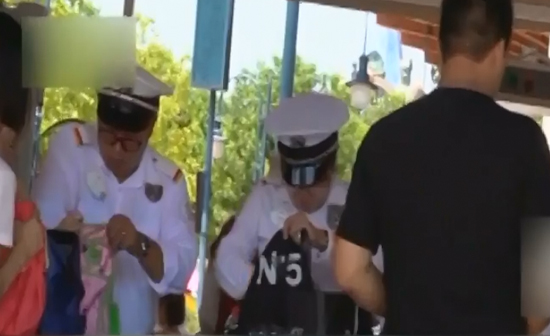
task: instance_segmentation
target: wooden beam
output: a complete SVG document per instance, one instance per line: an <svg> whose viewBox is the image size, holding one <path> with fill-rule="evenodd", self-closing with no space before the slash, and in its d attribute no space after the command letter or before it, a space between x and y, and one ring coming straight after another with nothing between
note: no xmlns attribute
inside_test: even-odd
<svg viewBox="0 0 550 336"><path fill-rule="evenodd" d="M548 51L549 41L548 37L542 34L528 31L524 30L518 30L513 33L513 38L522 44L528 47L533 48L539 52L546 55Z"/></svg>
<svg viewBox="0 0 550 336"><path fill-rule="evenodd" d="M441 61L438 42L435 38L424 37L406 32L401 32L401 40L403 44L408 46L413 47L420 49L424 51L427 63L439 65Z"/></svg>
<svg viewBox="0 0 550 336"><path fill-rule="evenodd" d="M416 35L423 38L435 39L436 44L438 39L439 26L428 22L423 22L405 17L401 17L390 14L379 14L377 17L377 23L385 27L401 31L402 34L412 35ZM522 44L528 47L534 48L538 50L541 46L539 42L528 36L521 35L521 41L514 38L510 45L510 53L513 55L520 55L522 52ZM548 49L546 47L539 52L546 54ZM531 45L531 43L537 43L537 47ZM433 49L438 50L439 46ZM514 36L519 35L514 32Z"/></svg>
<svg viewBox="0 0 550 336"><path fill-rule="evenodd" d="M409 2L401 2L393 0L324 0L305 0L301 2L307 2L344 8L374 12L378 14L385 13L408 16L430 21L435 22L439 22L439 8L437 7L421 5Z"/></svg>
<svg viewBox="0 0 550 336"><path fill-rule="evenodd" d="M424 51L426 56L426 62L433 64L441 64L441 58L439 50L439 45L436 39L427 37L421 37L417 35L405 32L401 32L401 40L403 44L412 47L420 49ZM511 51L510 54L513 57L520 55Z"/></svg>
<svg viewBox="0 0 550 336"><path fill-rule="evenodd" d="M408 17L401 16L392 14L377 14L377 23L382 26L393 29L403 31L407 31L415 34L432 36L437 38L439 33L439 29L438 25L426 21L422 21Z"/></svg>
<svg viewBox="0 0 550 336"><path fill-rule="evenodd" d="M431 64L437 65L440 66L442 62L441 61L440 53L435 51L425 51L425 62Z"/></svg>
<svg viewBox="0 0 550 336"><path fill-rule="evenodd" d="M521 30L519 31L524 31L526 34L536 39L541 43L547 48L548 48L549 40L548 33L546 32L543 33L530 31L526 30Z"/></svg>
<svg viewBox="0 0 550 336"><path fill-rule="evenodd" d="M413 47L418 48L425 51L432 51L439 52L439 44L437 40L433 37L427 36L428 35L422 36L405 31L401 31L401 40L403 44L409 46Z"/></svg>
<svg viewBox="0 0 550 336"><path fill-rule="evenodd" d="M515 0L516 3L520 3L529 5L542 6L550 6L550 0Z"/></svg>

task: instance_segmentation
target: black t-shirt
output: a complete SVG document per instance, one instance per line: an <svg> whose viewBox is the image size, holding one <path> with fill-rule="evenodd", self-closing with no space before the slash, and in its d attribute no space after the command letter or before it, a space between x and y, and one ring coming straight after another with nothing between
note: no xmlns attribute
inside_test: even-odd
<svg viewBox="0 0 550 336"><path fill-rule="evenodd" d="M463 89L440 88L428 95L396 111L372 126L359 149L346 204L337 233L340 237L375 253L380 245L384 252L384 279L387 303L385 334L521 334L525 332L524 321L521 317L521 267L520 230L522 219L529 216L550 215L550 155L544 134L533 119L508 111L483 94Z"/></svg>

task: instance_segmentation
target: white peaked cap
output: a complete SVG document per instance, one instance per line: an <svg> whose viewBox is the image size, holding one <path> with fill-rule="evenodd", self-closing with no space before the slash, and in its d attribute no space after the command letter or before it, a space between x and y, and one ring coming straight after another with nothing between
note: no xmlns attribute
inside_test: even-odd
<svg viewBox="0 0 550 336"><path fill-rule="evenodd" d="M174 89L165 83L158 79L149 72L140 66L138 66L136 72L136 77L135 84L133 88L133 94L139 96L147 97L166 96L173 95Z"/></svg>
<svg viewBox="0 0 550 336"><path fill-rule="evenodd" d="M10 16L20 24L23 17L43 17L48 16L49 10L44 6L40 4L32 2L20 2L15 6L11 6L7 5L4 1L0 0L0 12L4 12Z"/></svg>
<svg viewBox="0 0 550 336"><path fill-rule="evenodd" d="M340 129L349 120L349 114L348 107L345 102L335 97L326 94L316 93L309 93L282 100L278 107L269 113L265 121L265 125L266 131L287 146L293 146L294 139L298 137L303 139L302 147L309 147L317 144L328 138L332 134Z"/></svg>
<svg viewBox="0 0 550 336"><path fill-rule="evenodd" d="M174 89L168 85L157 78L141 66L137 66L136 70L136 74L135 78L134 85L131 89L131 94L141 97L148 98L152 98L162 96L168 96L173 94ZM121 89L123 88L112 88L112 87L102 91L102 93L109 94L109 91Z"/></svg>

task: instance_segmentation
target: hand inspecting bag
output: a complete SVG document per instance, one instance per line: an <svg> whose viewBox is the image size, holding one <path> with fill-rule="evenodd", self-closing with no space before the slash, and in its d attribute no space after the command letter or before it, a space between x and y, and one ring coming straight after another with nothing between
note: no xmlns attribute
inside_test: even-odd
<svg viewBox="0 0 550 336"><path fill-rule="evenodd" d="M113 300L112 292L113 288L112 266L113 256L112 252L108 246L106 231L106 224L83 224L79 231L80 243L80 261L82 281L85 290L85 294L80 304L80 310L81 314L86 316L86 334L117 334L119 327L118 307Z"/></svg>

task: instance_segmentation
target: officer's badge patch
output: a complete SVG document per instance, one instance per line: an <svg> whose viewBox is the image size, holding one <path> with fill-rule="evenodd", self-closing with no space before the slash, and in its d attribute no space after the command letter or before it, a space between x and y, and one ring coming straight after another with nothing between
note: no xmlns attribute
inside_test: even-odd
<svg viewBox="0 0 550 336"><path fill-rule="evenodd" d="M332 230L336 230L338 226L344 207L343 205L329 204L327 208L327 223L328 227Z"/></svg>
<svg viewBox="0 0 550 336"><path fill-rule="evenodd" d="M107 190L103 176L101 172L95 171L91 171L87 173L86 178L87 185L94 198L101 201L104 201L107 195Z"/></svg>
<svg viewBox="0 0 550 336"><path fill-rule="evenodd" d="M159 201L162 198L163 194L163 186L149 183L145 183L145 194L147 198L150 202L155 203Z"/></svg>

